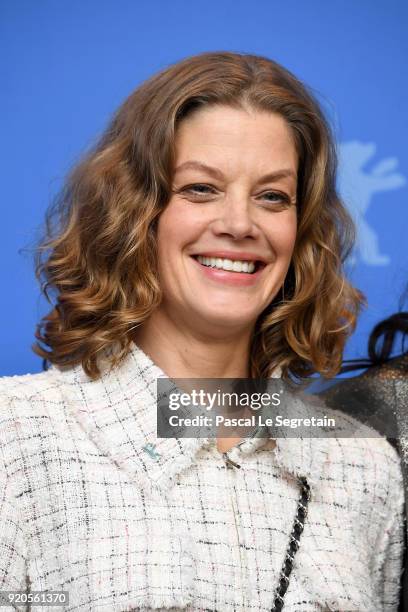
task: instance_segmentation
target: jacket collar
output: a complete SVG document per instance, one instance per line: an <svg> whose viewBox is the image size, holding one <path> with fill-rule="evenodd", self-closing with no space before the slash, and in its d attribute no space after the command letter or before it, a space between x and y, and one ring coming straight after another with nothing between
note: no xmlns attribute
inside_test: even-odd
<svg viewBox="0 0 408 612"><path fill-rule="evenodd" d="M156 379L168 377L134 342L130 351L119 366L109 369L105 368L99 380L93 381L83 371L81 364L70 368L50 367L63 381L62 388L68 409L97 447L132 478L137 480L146 487L167 491L173 484L178 474L192 464L199 449L212 442L207 438L190 439L186 438L157 438ZM282 469L296 477L307 477L313 495L313 486L319 479L327 453L327 439L285 437L276 439L275 457ZM265 438L245 439L238 450L236 446L227 453L232 459L239 452L240 456L248 454L266 442ZM304 402L301 408L309 415L312 409ZM273 373L274 378L280 378L280 371Z"/></svg>

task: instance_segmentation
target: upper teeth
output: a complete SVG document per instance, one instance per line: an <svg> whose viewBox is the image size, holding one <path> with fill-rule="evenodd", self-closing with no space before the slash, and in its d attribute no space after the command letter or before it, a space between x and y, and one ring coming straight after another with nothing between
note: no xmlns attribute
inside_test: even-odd
<svg viewBox="0 0 408 612"><path fill-rule="evenodd" d="M253 273L255 269L255 262L251 261L245 261L208 257L198 255L197 260L202 264L206 266L222 269L229 271L240 272Z"/></svg>

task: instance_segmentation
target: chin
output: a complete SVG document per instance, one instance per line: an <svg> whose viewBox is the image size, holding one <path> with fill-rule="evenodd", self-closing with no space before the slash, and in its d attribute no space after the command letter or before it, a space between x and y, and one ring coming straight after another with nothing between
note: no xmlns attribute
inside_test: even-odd
<svg viewBox="0 0 408 612"><path fill-rule="evenodd" d="M215 328L219 327L225 330L228 329L232 330L239 329L246 330L254 325L257 319L258 315L251 314L244 317L242 313L238 313L234 316L225 308L221 314L219 310L215 311L205 311L197 312L197 315L202 322L208 323Z"/></svg>

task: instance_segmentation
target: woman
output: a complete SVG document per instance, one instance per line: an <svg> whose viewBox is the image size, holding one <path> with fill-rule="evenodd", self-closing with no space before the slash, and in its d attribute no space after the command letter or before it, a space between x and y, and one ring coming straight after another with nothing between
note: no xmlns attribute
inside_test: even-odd
<svg viewBox="0 0 408 612"><path fill-rule="evenodd" d="M344 343L353 327L363 298L345 279L342 264L352 244L352 225L335 191L335 155L329 128L315 99L293 75L266 57L223 52L199 54L171 66L142 84L122 105L97 146L74 171L48 221L49 234L42 245L37 270L44 292L55 291L55 306L38 328L36 352L53 365L43 374L4 378L1 418L2 455L0 587L21 590L29 578L31 590L68 590L71 610L269 610L396 610L402 556L403 496L401 469L396 451L383 439L262 438L258 427L249 438L189 439L156 437L156 381L160 378L270 378L302 380L315 370L329 376L339 371Z"/></svg>

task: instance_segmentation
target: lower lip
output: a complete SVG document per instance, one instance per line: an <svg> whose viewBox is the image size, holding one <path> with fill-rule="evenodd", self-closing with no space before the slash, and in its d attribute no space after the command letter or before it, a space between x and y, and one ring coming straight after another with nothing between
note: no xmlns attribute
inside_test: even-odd
<svg viewBox="0 0 408 612"><path fill-rule="evenodd" d="M265 267L264 266L251 274L247 273L231 272L221 269L213 268L200 264L194 257L190 257L196 265L206 277L224 284L234 286L252 286L256 284Z"/></svg>

